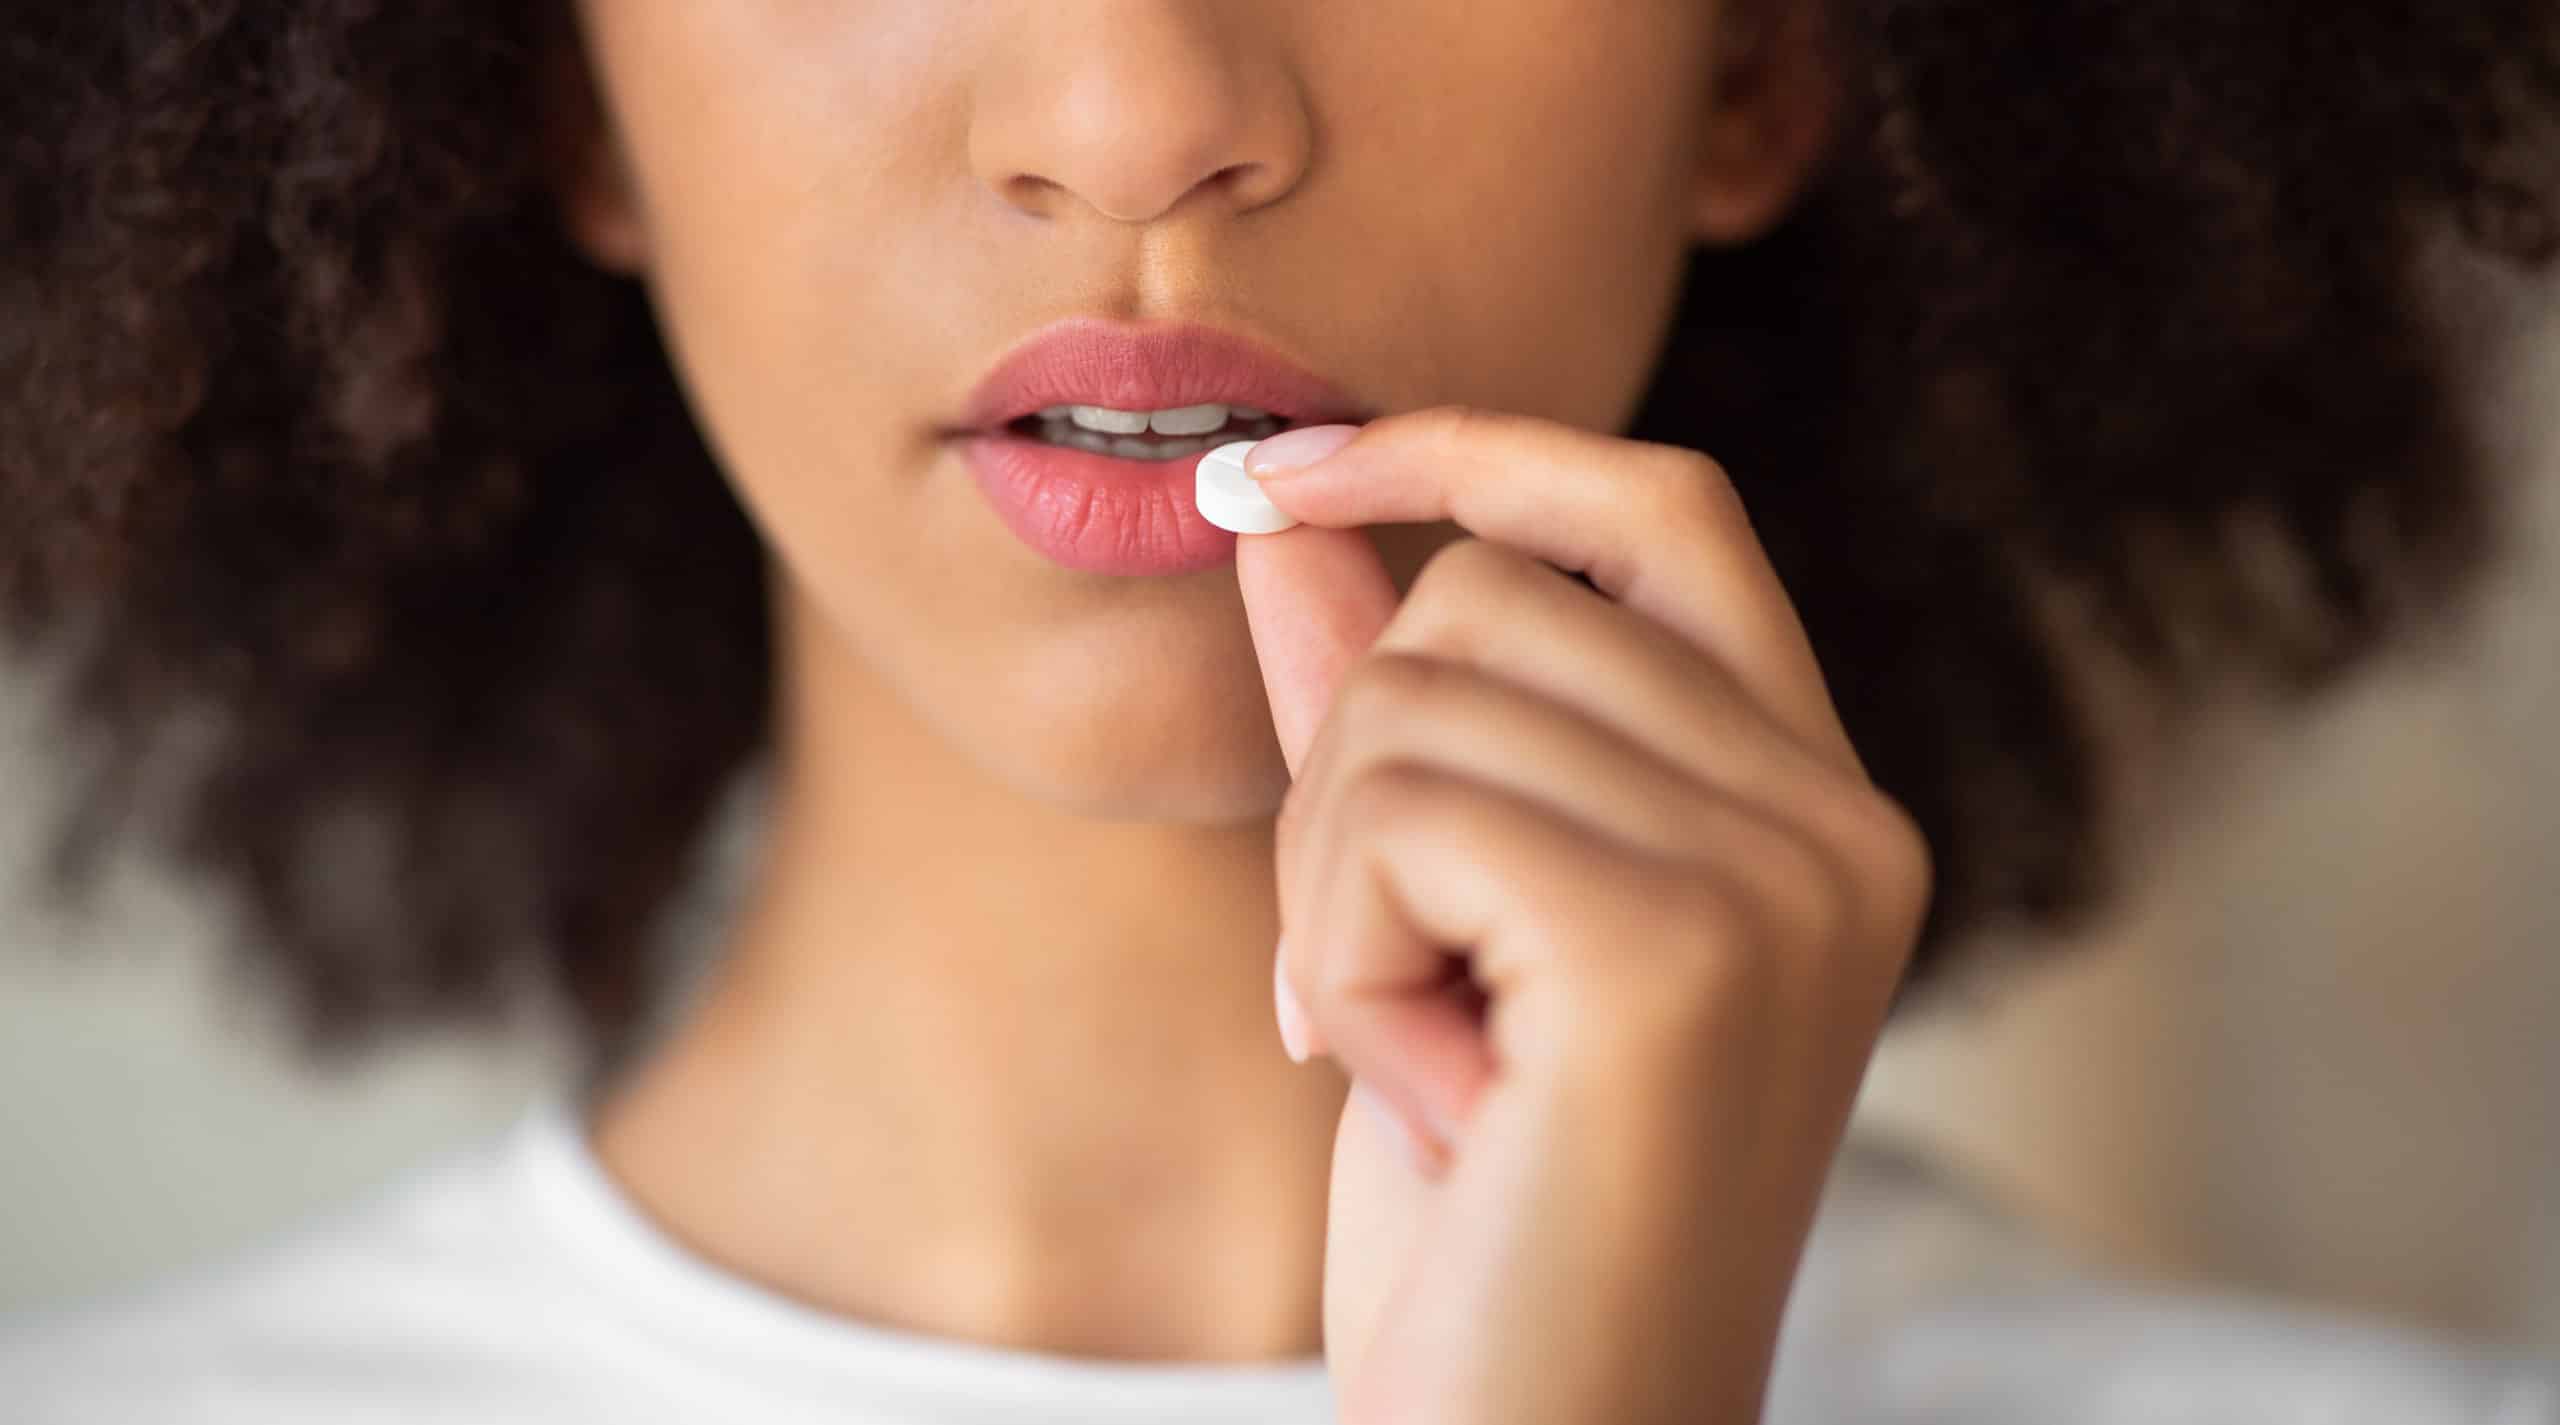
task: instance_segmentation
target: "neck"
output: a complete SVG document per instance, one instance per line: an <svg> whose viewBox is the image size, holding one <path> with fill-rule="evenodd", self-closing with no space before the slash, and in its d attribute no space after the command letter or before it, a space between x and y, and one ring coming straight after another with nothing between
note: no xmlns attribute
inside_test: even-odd
<svg viewBox="0 0 2560 1425"><path fill-rule="evenodd" d="M876 1324L1021 1349L1136 1360L1269 1361L1317 1354L1328 1159L1346 1083L1331 1067L1299 1068L1282 1055L1271 1012L1271 821L1209 827L1084 820L1022 798L961 759L860 664L786 585L777 585L777 778L761 868L717 969L685 1022L602 1097L595 1137L606 1170L672 1235L712 1262L810 1304Z"/></svg>

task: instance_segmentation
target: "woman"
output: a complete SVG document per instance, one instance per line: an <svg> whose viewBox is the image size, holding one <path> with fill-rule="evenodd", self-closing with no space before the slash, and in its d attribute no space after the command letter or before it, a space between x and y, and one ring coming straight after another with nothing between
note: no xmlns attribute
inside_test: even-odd
<svg viewBox="0 0 2560 1425"><path fill-rule="evenodd" d="M174 0L21 20L6 43L5 586L19 635L78 649L77 719L113 741L87 804L120 807L173 713L209 713L171 848L243 892L245 949L329 1045L404 1023L490 1014L527 978L560 993L605 1056L592 1089L369 1206L213 1273L22 1330L0 1356L40 1419L440 1418L1753 1420L1762 1410L1788 1300L1851 1100L1888 1007L1995 920L2062 929L2105 897L2107 786L2145 753L2128 729L2237 668L2314 689L2488 565L2494 501L2452 411L2457 372L2419 313L2414 256L2440 230L2500 259L2546 260L2559 41L2546 6L1937 3L816 4L238 5ZM773 803L750 894L682 1021L644 1042L649 935L719 793L769 747ZM1198 456L1240 438L1294 530L1223 536L1190 503ZM70 879L112 818L70 828ZM1857 1409L1946 1409L1916 1390Z"/></svg>

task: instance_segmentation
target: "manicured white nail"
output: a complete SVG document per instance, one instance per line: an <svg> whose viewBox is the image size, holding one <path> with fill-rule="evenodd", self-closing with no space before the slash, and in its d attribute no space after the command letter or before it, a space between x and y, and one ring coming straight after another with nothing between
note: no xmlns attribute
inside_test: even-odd
<svg viewBox="0 0 2560 1425"><path fill-rule="evenodd" d="M1286 977L1284 959L1276 946L1273 961L1275 1013L1284 1050L1294 1062L1306 1063L1310 1052L1310 1035L1305 1011L1298 1001Z"/></svg>
<svg viewBox="0 0 2560 1425"><path fill-rule="evenodd" d="M1248 473L1257 479L1281 478L1319 463L1348 445L1363 428L1349 423L1295 428L1267 438L1252 447L1252 458L1244 463Z"/></svg>

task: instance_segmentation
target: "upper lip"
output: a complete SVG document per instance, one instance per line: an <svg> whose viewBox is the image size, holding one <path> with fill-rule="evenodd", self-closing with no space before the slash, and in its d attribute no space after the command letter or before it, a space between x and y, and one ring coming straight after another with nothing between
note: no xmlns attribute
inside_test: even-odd
<svg viewBox="0 0 2560 1425"><path fill-rule="evenodd" d="M995 365L970 397L961 429L968 432L992 431L1045 408L1063 405L1091 405L1135 413L1217 403L1260 410L1293 425L1363 421L1370 414L1332 384L1255 341L1215 327L1192 323L1138 326L1097 318L1074 318L1052 324L1023 341Z"/></svg>

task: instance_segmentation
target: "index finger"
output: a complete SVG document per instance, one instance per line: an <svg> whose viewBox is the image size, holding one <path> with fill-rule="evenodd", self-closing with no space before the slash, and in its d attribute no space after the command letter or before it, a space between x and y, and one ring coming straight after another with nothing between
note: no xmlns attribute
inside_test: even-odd
<svg viewBox="0 0 2560 1425"><path fill-rule="evenodd" d="M1864 772L1834 706L1808 637L1729 480L1713 461L1687 448L1627 440L1536 417L1462 406L1444 406L1383 417L1310 466L1284 469L1296 436L1316 448L1341 438L1335 427L1307 427L1264 440L1247 453L1246 465L1273 504L1305 524L1338 529L1377 523L1447 521L1589 579L1602 593L1672 629L1727 664L1807 746Z"/></svg>

